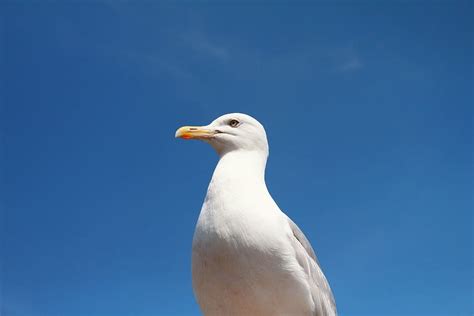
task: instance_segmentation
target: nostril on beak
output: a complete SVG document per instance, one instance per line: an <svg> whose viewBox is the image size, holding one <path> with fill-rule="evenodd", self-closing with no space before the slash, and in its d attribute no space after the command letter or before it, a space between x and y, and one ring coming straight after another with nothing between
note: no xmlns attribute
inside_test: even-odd
<svg viewBox="0 0 474 316"><path fill-rule="evenodd" d="M189 130L193 131L197 130L197 128L189 128Z"/></svg>

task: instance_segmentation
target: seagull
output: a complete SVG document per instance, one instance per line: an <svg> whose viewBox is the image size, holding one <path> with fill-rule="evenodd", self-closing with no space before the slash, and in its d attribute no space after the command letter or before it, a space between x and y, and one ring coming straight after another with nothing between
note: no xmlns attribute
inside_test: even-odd
<svg viewBox="0 0 474 316"><path fill-rule="evenodd" d="M202 312L206 316L304 316L330 316L337 315L335 302L331 289L310 243L298 226L279 208L268 191L265 181L265 170L269 149L265 129L257 120L248 115L240 113L222 115L207 126L183 126L176 131L177 138L202 140L210 144L217 152L220 158L211 179L195 230L192 247L192 282L195 295Z"/></svg>

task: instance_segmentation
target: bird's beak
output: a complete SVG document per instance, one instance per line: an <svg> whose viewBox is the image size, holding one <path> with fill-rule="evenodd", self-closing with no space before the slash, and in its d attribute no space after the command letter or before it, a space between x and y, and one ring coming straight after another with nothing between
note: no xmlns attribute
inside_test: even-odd
<svg viewBox="0 0 474 316"><path fill-rule="evenodd" d="M210 138L217 133L216 132L216 131L206 126L184 126L179 128L176 132L175 136L176 138L191 139L203 139Z"/></svg>

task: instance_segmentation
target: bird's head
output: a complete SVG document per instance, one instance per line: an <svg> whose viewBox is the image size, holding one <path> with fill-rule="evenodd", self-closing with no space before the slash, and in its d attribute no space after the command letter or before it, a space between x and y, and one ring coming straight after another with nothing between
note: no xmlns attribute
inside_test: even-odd
<svg viewBox="0 0 474 316"><path fill-rule="evenodd" d="M204 126L183 126L177 130L175 136L184 139L197 139L207 141L217 151L220 156L233 151L250 151L257 152L266 156L268 155L268 145L265 130L261 124L255 119L249 115L238 113L232 113L223 115L216 119L208 125Z"/></svg>

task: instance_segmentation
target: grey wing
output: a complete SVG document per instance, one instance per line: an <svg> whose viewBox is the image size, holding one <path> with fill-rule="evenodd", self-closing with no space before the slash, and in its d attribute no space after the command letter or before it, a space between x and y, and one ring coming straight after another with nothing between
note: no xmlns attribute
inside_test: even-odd
<svg viewBox="0 0 474 316"><path fill-rule="evenodd" d="M331 290L326 278L321 270L319 262L311 245L307 238L295 223L287 216L287 220L293 234L293 243L298 261L308 275L308 280L310 284L311 292L315 305L315 316L333 316L337 315L335 301Z"/></svg>

